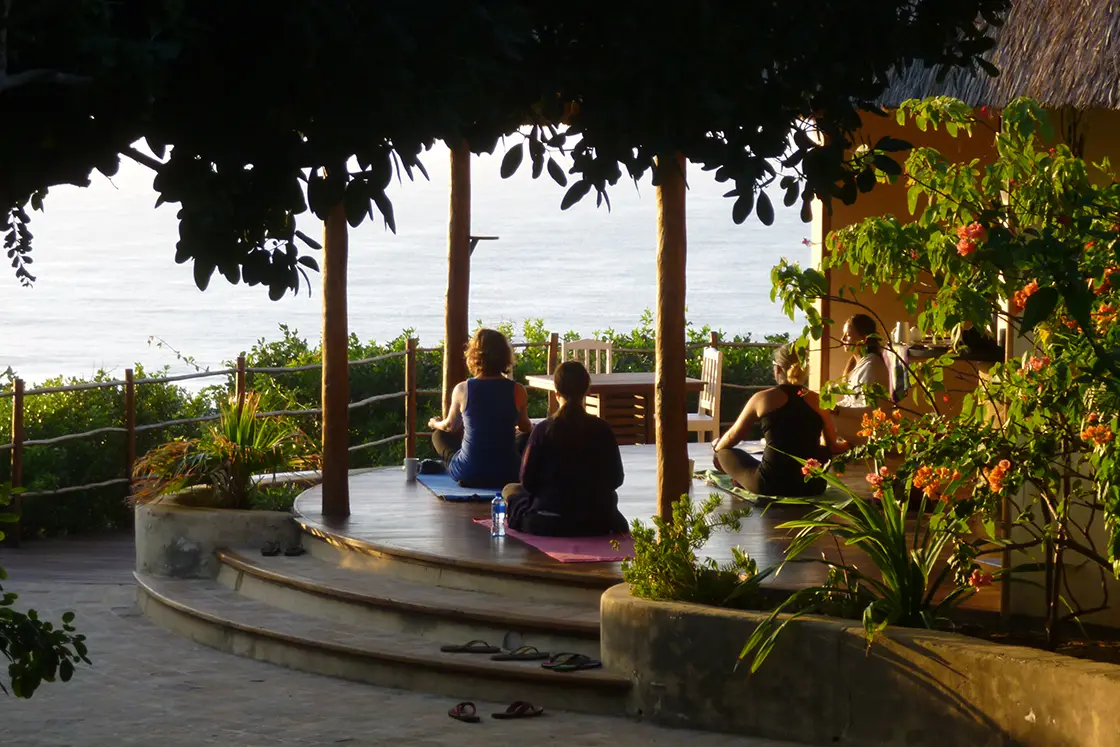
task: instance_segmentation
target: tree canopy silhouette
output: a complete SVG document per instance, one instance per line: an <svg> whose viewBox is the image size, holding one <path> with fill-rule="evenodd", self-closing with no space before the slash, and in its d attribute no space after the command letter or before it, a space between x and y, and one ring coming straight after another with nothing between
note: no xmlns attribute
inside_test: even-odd
<svg viewBox="0 0 1120 747"><path fill-rule="evenodd" d="M661 6L630 0L545 3L522 0L378 0L0 0L0 222L10 260L21 281L32 282L28 207L41 210L49 188L64 184L88 185L93 170L112 176L124 156L151 168L159 200L180 206L176 262L193 264L195 282L204 289L216 271L231 281L266 286L274 299L299 288L316 262L305 250L316 243L296 230L295 216L310 210L320 218L341 201L352 226L377 213L394 230L393 207L385 191L391 180L424 173L420 156L436 142L465 143L475 153L492 152L504 137L513 140L500 167L507 177L525 162L565 187L561 208L594 193L609 206L609 186L654 170L657 157L678 153L729 184L732 217L739 223L753 211L764 224L773 221L774 208L763 188L777 180L789 205L801 200L805 217L812 198L850 200L873 184L869 169L900 170L885 153L903 146L896 141L874 143L871 157L851 157L862 112L872 111L893 70L916 61L945 67L978 66L995 74L981 56L991 45L987 27L998 22L1009 0L766 0L697 0ZM560 150L573 159L567 174L552 157ZM154 158L133 146L143 139Z"/></svg>

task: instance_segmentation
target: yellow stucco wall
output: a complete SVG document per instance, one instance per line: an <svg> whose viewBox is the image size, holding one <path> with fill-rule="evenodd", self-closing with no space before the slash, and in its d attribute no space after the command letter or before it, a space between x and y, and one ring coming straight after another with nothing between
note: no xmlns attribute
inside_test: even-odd
<svg viewBox="0 0 1120 747"><path fill-rule="evenodd" d="M830 230L858 222L870 216L892 214L904 221L910 219L906 197L907 188L902 178L895 183L877 185L870 193L862 194L852 206L834 201L830 215L819 202L814 208L812 263L819 268L824 250L824 238ZM936 148L952 160L990 159L994 151L990 132L977 130L974 137L953 138L942 131L922 132L915 127L900 127L892 117L884 118L867 116L861 134L862 140L872 144L885 135ZM826 335L819 348L814 346L810 360L813 389L819 389L826 380L841 378L848 355L840 346L839 339L844 319L863 310L849 303L835 302L820 308L823 315L834 320L836 325L826 329ZM856 297L870 308L888 327L883 333L888 335L896 322L905 320L910 326L914 323L893 290L885 287L879 293L859 292ZM840 288L858 285L858 277L844 267L828 271L830 287L835 296Z"/></svg>

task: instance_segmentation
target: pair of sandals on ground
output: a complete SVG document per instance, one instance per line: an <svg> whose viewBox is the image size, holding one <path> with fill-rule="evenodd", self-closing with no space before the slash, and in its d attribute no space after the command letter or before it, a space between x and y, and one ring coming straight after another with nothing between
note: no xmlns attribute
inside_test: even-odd
<svg viewBox="0 0 1120 747"><path fill-rule="evenodd" d="M540 651L532 646L523 646L515 650L506 652L481 640L476 640L460 645L449 645L440 647L443 653L489 654L494 661L542 661L541 667L556 672L569 672L602 667L602 663L583 654L573 653L562 653L552 654ZM544 709L525 701L515 701L505 711L491 714L492 718L499 720L506 720L537 717L544 714ZM481 719L473 702L466 701L457 704L447 712L451 718L468 723L479 723Z"/></svg>

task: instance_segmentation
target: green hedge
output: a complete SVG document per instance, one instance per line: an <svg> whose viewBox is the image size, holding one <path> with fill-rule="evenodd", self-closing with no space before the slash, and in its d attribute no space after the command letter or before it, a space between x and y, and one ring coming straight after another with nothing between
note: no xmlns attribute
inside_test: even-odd
<svg viewBox="0 0 1120 747"><path fill-rule="evenodd" d="M25 449L24 486L33 492L124 477L124 438L120 433ZM23 535L42 536L127 528L132 524L122 485L57 496L24 498ZM26 439L41 439L123 424L123 392L117 387L32 396L26 398L25 425ZM173 383L137 386L137 425L202 416L216 411L216 403L234 388L232 375L224 383L193 393ZM286 374L255 374L248 385L261 394L263 410L317 409L320 396L320 373L315 370ZM293 330L281 324L279 340L260 340L245 354L250 368L293 367L320 362L320 350ZM394 399L351 410L350 443L365 443L404 432L403 399ZM404 389L404 357L349 368L352 401ZM726 348L724 362L724 382L748 385L771 384L770 350ZM647 311L636 330L624 334L610 329L593 332L591 336L613 341L619 348L652 349L654 344L653 318ZM403 458L403 441L351 454L351 467L399 464ZM349 356L353 361L403 350L412 330L406 330L395 339L381 345L351 336ZM439 390L443 355L437 351L418 354L418 388ZM546 370L547 348L536 347L518 351L514 374L519 380ZM145 431L138 435L138 455L169 438L196 435L203 424ZM550 334L541 320L531 320L516 331L511 325L498 325L509 337L528 342L546 343ZM652 370L653 354L621 353L614 356L615 371ZM748 396L747 391L723 390L722 420L733 420ZM426 430L428 418L439 414L439 396L421 396L418 402L418 430ZM0 399L0 442L10 442L11 398ZM546 397L543 392L531 391L530 414L536 418L545 415ZM709 340L710 328L688 326L689 344L701 344ZM317 417L301 417L303 427L315 443L321 439ZM37 387L82 383L88 380L57 378L38 383ZM689 376L699 376L700 354L698 350L689 359ZM0 457L0 482L10 477L10 457ZM428 439L419 439L419 456L433 456ZM147 372L137 364L135 377L160 376L164 371ZM750 335L721 336L725 341L751 342ZM99 372L91 381L113 380L106 372ZM785 342L785 336L768 336L766 342ZM568 331L565 339L578 339L580 335Z"/></svg>

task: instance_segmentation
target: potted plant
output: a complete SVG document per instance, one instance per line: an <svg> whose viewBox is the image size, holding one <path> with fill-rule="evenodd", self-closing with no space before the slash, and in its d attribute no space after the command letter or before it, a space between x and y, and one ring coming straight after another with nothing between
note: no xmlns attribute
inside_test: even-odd
<svg viewBox="0 0 1120 747"><path fill-rule="evenodd" d="M259 395L252 393L239 405L236 395L220 406L220 419L199 438L173 440L153 449L137 461L134 469L135 487L132 500L135 505L176 496L181 504L245 510L253 508L253 496L260 488L256 477L264 474L315 469L318 462L315 446L302 430L280 418L259 418Z"/></svg>
<svg viewBox="0 0 1120 747"><path fill-rule="evenodd" d="M135 466L136 489L131 499L136 508L137 571L155 575L181 577L210 577L218 571L216 552L226 547L275 545L290 548L298 546L298 529L289 511L252 510L262 489L259 478L264 475L311 469L318 464L318 450L302 430L280 419L259 417L259 397L252 393L239 402L234 396L221 406L219 420L198 438L173 440L148 452Z"/></svg>

